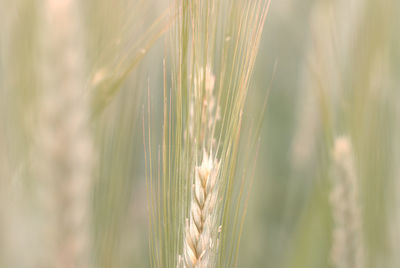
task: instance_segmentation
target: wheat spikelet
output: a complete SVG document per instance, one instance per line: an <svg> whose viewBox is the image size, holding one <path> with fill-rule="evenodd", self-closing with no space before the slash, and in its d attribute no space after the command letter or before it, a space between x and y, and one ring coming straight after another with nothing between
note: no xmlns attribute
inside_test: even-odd
<svg viewBox="0 0 400 268"><path fill-rule="evenodd" d="M184 245L184 267L209 267L212 260L212 252L214 245L216 242L215 238L218 231L218 227L216 224L217 199L218 189L217 176L218 178L219 163L204 151L203 155L202 164L196 168L195 180L192 189L192 193L190 211L190 218L186 219Z"/></svg>
<svg viewBox="0 0 400 268"><path fill-rule="evenodd" d="M352 148L350 141L347 137L336 138L334 150L335 176L334 187L331 196L331 203L333 211L334 228L333 235L333 244L331 252L332 260L336 268L363 268L363 255L361 221L361 213L358 201L359 182L358 184L354 163Z"/></svg>

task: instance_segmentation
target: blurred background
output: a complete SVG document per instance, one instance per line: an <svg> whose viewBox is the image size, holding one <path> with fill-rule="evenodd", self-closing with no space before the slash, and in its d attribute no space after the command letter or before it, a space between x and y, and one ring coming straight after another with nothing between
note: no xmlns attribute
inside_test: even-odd
<svg viewBox="0 0 400 268"><path fill-rule="evenodd" d="M166 46L171 19L168 0L114 0L60 1L0 0L0 251L0 267L51 267L44 263L56 263L65 268L58 261L93 245L92 255L93 267L149 267L145 169L142 127L144 103L151 101L151 123L154 140L161 140L163 72L163 58L169 56ZM337 137L346 136L352 144L359 194L359 204L365 262L363 268L400 267L400 155L400 2L395 0L272 0L265 26L246 106L243 123L258 119L266 93L268 100L260 137L259 154L239 254L239 267L281 267L308 268L335 267L331 256L334 222L330 197L335 181L332 161L333 147ZM72 174L73 182L63 182L64 174ZM77 159L83 166L71 169ZM53 250L57 260L48 261ZM60 183L51 182L57 176ZM81 233L89 233L83 240ZM91 184L81 183L86 178ZM79 206L86 201L90 206Z"/></svg>

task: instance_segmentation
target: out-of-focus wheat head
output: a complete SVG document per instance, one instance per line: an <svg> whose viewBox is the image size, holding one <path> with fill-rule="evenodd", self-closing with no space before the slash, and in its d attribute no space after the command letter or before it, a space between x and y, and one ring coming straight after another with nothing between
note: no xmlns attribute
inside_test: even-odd
<svg viewBox="0 0 400 268"><path fill-rule="evenodd" d="M91 216L90 193L92 182L92 172L94 155L93 150L93 142L89 123L90 107L85 88L85 77L87 65L85 61L85 47L82 17L80 13L80 2L72 0L49 0L43 2L39 7L41 17L40 26L40 42L42 59L41 68L41 89L38 100L38 122L35 138L36 142L35 155L39 196L42 208L42 228L43 242L41 266L60 267L87 267L91 256L90 233Z"/></svg>
<svg viewBox="0 0 400 268"><path fill-rule="evenodd" d="M311 40L309 44L303 81L304 87L304 93L300 96L298 118L297 122L298 128L295 134L292 156L293 165L297 168L304 166L306 162L312 160L315 150L318 135L322 124L325 129L325 136L332 123L332 117L346 93L344 86L345 81L344 70L348 63L348 58L355 40L357 31L361 20L365 4L362 0L355 0L353 1L319 1L314 4L310 17Z"/></svg>
<svg viewBox="0 0 400 268"><path fill-rule="evenodd" d="M363 203L363 214L360 218L364 223L363 255L366 260L362 265L369 267L377 267L381 265L388 265L385 248L388 242L386 216L387 211L381 208L385 202L389 178L391 135L389 98L392 94L390 79L391 71L389 55L390 45L388 34L392 26L390 19L393 13L393 0L379 1L316 1L313 7L310 20L311 38L308 51L304 78L305 92L302 96L304 100L300 107L298 129L295 135L293 150L293 164L296 171L306 168L309 173L315 172L313 168L317 170L319 178L329 177L329 154L337 133L349 133L352 142L351 146L358 155L353 164L358 167L357 174L363 180L359 190L364 193L358 202ZM316 168L304 163L315 161ZM299 244L299 252L303 245ZM374 17L374 23L370 20Z"/></svg>
<svg viewBox="0 0 400 268"><path fill-rule="evenodd" d="M333 243L331 251L331 256L334 266L338 268L360 268L364 267L364 253L362 235L362 220L359 196L360 184L355 167L353 150L350 140L346 137L340 137L335 140L333 152L333 164L334 168L333 181L333 187L330 198L333 214L334 227L333 234Z"/></svg>

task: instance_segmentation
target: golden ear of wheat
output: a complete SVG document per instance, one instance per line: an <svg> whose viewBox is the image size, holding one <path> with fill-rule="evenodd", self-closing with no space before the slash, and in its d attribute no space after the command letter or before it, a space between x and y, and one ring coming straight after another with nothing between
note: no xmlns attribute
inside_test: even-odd
<svg viewBox="0 0 400 268"><path fill-rule="evenodd" d="M195 180L192 189L192 193L190 211L190 218L186 219L184 246L184 263L185 267L208 267L212 255L211 251L214 245L215 235L218 231L218 227L216 223L217 200L218 190L217 180L219 168L219 162L213 159L212 154L209 155L204 151L201 165L196 168Z"/></svg>

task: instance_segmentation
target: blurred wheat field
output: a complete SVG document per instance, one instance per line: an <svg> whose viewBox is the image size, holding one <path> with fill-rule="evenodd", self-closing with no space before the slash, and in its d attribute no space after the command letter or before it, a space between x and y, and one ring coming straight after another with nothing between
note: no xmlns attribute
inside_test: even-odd
<svg viewBox="0 0 400 268"><path fill-rule="evenodd" d="M395 0L253 0L90 0L86 1L68 0L0 0L0 267L150 267L393 268L400 267L400 80L400 2Z"/></svg>

